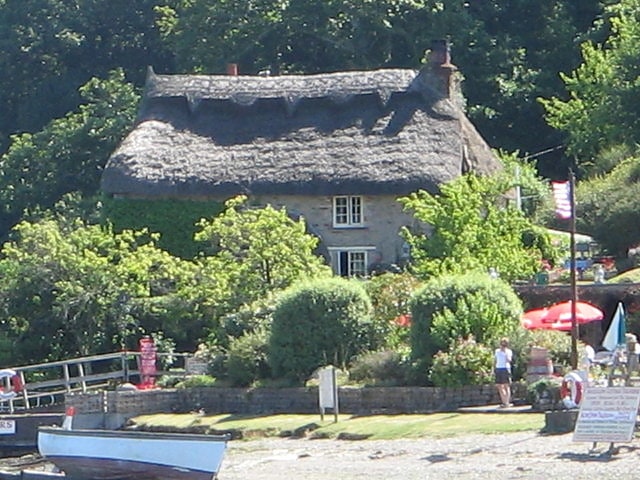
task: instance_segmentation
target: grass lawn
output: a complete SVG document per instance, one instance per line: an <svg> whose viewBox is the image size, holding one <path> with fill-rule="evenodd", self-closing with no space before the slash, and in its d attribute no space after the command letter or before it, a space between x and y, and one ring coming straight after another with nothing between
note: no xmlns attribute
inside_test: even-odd
<svg viewBox="0 0 640 480"><path fill-rule="evenodd" d="M272 415L268 416L185 414L159 414L138 416L131 420L142 429L208 433L232 432L236 438L250 438L274 436L298 436L305 435L321 438L341 438L386 440L431 437L446 437L470 433L487 434L496 434L520 431L540 431L544 426L545 419L543 413L517 413L513 414L491 413L453 413L444 413L397 415L380 415L362 416L340 415L336 424L333 415L325 415L323 422L318 415Z"/></svg>

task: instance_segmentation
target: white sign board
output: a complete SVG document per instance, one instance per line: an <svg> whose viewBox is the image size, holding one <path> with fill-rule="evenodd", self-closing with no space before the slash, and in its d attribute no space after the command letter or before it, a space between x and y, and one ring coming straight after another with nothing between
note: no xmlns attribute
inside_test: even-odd
<svg viewBox="0 0 640 480"><path fill-rule="evenodd" d="M15 434L16 430L16 424L15 420L1 419L0 420L0 435L10 435Z"/></svg>
<svg viewBox="0 0 640 480"><path fill-rule="evenodd" d="M640 398L640 387L590 387L585 389L584 396L581 402L578 416L573 436L573 442L628 442L633 439Z"/></svg>
<svg viewBox="0 0 640 480"><path fill-rule="evenodd" d="M335 408L335 388L334 379L335 379L333 367L329 366L319 370L319 405L321 409L330 408Z"/></svg>

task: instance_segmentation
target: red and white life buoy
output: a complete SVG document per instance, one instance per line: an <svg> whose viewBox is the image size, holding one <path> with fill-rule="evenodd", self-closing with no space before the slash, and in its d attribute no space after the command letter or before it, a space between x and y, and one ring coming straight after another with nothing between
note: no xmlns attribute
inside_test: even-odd
<svg viewBox="0 0 640 480"><path fill-rule="evenodd" d="M0 396L0 400L6 400L14 397L23 390L23 386L22 381L19 375L15 370L11 369L0 369ZM4 378L9 378L11 388L7 390L1 386L4 385Z"/></svg>
<svg viewBox="0 0 640 480"><path fill-rule="evenodd" d="M562 400L568 408L574 408L580 405L583 394L583 379L577 372L571 372L564 376L561 386L560 395Z"/></svg>

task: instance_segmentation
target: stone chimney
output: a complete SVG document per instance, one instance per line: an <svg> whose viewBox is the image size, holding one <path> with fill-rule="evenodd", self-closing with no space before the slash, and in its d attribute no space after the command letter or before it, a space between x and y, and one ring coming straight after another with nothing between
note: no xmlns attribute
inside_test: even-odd
<svg viewBox="0 0 640 480"><path fill-rule="evenodd" d="M238 76L238 64L236 63L228 63L226 69L227 75L232 76Z"/></svg>
<svg viewBox="0 0 640 480"><path fill-rule="evenodd" d="M431 94L435 93L440 98L449 98L457 103L462 101L461 95L459 89L459 81L456 73L458 68L451 63L450 46L448 40L432 40L431 47L427 54L425 66L420 71L419 77L424 86L429 87Z"/></svg>

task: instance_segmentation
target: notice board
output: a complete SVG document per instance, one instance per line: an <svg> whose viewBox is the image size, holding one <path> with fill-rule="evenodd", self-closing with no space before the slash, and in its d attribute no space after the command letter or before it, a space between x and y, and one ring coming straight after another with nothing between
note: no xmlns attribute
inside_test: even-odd
<svg viewBox="0 0 640 480"><path fill-rule="evenodd" d="M581 402L572 440L578 442L628 442L633 439L640 398L640 387L587 387Z"/></svg>

